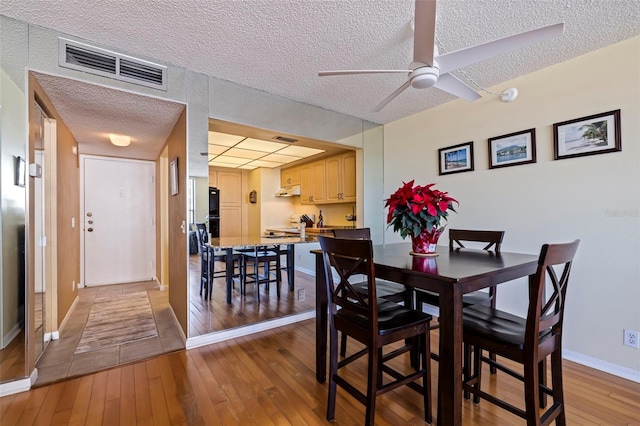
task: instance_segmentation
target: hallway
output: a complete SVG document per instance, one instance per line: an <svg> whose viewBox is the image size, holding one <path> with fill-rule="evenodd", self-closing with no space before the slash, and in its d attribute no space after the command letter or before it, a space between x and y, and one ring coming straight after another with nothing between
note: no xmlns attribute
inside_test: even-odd
<svg viewBox="0 0 640 426"><path fill-rule="evenodd" d="M155 281L149 281L78 289L79 299L71 313L68 321L61 331L59 340L50 342L44 354L37 363L38 375L36 386L52 383L66 378L79 376L141 360L165 353L169 353L184 348L181 333L169 307L167 290L161 292ZM102 343L103 347L93 350L81 349L80 345L84 330L87 326L92 308L96 311L99 307L96 302L110 297L127 296L146 291L157 333L154 337L142 338L138 340L118 343L114 341L108 342L111 336L101 336L97 344ZM127 315L125 313L109 315L108 322L114 325L125 321L117 315ZM83 341L87 340L86 334Z"/></svg>

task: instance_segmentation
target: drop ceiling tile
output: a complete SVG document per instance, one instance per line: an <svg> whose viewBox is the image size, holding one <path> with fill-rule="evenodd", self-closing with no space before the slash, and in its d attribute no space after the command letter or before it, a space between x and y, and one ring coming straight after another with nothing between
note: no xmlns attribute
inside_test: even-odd
<svg viewBox="0 0 640 426"><path fill-rule="evenodd" d="M246 158L250 160L258 159L265 156L265 152L261 151L250 150L233 147L228 150L225 154L226 155L237 157Z"/></svg>
<svg viewBox="0 0 640 426"><path fill-rule="evenodd" d="M248 165L253 166L271 168L280 167L283 163L279 162L274 162L262 160L256 160L249 163L248 164Z"/></svg>
<svg viewBox="0 0 640 426"><path fill-rule="evenodd" d="M214 160L209 162L209 166L227 167L230 168L237 168L238 166L237 164L233 164Z"/></svg>
<svg viewBox="0 0 640 426"><path fill-rule="evenodd" d="M253 170L259 167L257 166L247 165L243 165L236 168L240 169Z"/></svg>
<svg viewBox="0 0 640 426"><path fill-rule="evenodd" d="M217 157L216 157L215 161L217 161L238 165L247 164L250 160L245 158L229 156L227 155L221 155Z"/></svg>
<svg viewBox="0 0 640 426"><path fill-rule="evenodd" d="M230 148L227 146L209 144L208 148L209 154L219 155L223 153Z"/></svg>
<svg viewBox="0 0 640 426"><path fill-rule="evenodd" d="M208 143L216 145L233 146L245 138L244 136L240 136L223 133L215 132L208 132Z"/></svg>
<svg viewBox="0 0 640 426"><path fill-rule="evenodd" d="M282 148L288 147L286 146L288 145L279 143L260 140L248 138L237 145L236 147L239 148L265 152L274 152Z"/></svg>
<svg viewBox="0 0 640 426"><path fill-rule="evenodd" d="M302 157L306 157L324 152L324 150L306 147L296 146L289 146L277 152L280 154Z"/></svg>
<svg viewBox="0 0 640 426"><path fill-rule="evenodd" d="M278 152L266 155L260 159L262 160L276 162L285 163L287 163L298 160L302 157L297 157L285 155L281 155L279 150Z"/></svg>

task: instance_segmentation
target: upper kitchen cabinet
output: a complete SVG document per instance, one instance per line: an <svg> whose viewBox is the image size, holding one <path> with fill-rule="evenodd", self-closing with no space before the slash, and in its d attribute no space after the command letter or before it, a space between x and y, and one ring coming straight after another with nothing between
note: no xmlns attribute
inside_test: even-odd
<svg viewBox="0 0 640 426"><path fill-rule="evenodd" d="M217 171L217 186L220 190L220 207L240 207L242 204L242 173L235 171Z"/></svg>
<svg viewBox="0 0 640 426"><path fill-rule="evenodd" d="M326 203L356 202L356 156L354 150L341 155L330 157L326 159Z"/></svg>
<svg viewBox="0 0 640 426"><path fill-rule="evenodd" d="M294 167L281 170L281 187L287 187L295 185L300 185L301 179L300 171L300 167Z"/></svg>
<svg viewBox="0 0 640 426"><path fill-rule="evenodd" d="M301 204L319 204L326 203L325 164L325 160L321 160L315 162L300 166L300 178L301 200Z"/></svg>

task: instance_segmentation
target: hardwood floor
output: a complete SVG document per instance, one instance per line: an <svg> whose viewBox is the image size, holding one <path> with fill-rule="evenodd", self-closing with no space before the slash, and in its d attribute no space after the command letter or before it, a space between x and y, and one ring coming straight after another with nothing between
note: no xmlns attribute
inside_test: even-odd
<svg viewBox="0 0 640 426"><path fill-rule="evenodd" d="M226 304L226 288L224 278L216 278L213 285L212 296L210 300L206 300L200 294L200 255L191 255L189 268L190 294L190 325L189 336L196 336L255 323L315 309L315 277L299 272L295 272L295 287L294 292L288 291L288 282L284 270L282 276L281 295L278 300L275 288L275 284L271 284L271 291L267 293L264 285L260 285L261 297L261 303L257 302L254 285L248 285L246 295L242 296L237 282L233 290L232 304ZM216 270L222 270L226 266L221 262L216 262ZM304 300L299 299L299 290L305 291Z"/></svg>
<svg viewBox="0 0 640 426"><path fill-rule="evenodd" d="M315 382L314 361L314 319L303 322L187 351L180 351L25 392L0 398L0 425L60 424L156 424L205 425L329 424L325 419L327 385ZM566 361L564 370L567 423L571 425L640 425L640 384L632 382ZM410 389L399 388L378 398L376 425L423 424L421 397ZM506 425L523 424L522 420L484 401L477 405L465 400L463 408L463 425ZM364 407L345 393L338 390L336 424L359 425L364 421ZM485 382L485 388L516 402L522 396L522 388L514 379L499 373ZM364 363L355 362L352 376L364 386ZM437 388L437 363L433 362L434 391ZM402 357L397 361L399 368L408 365L408 359ZM357 344L350 342L349 352L357 350ZM433 344L437 341L437 331L432 334Z"/></svg>

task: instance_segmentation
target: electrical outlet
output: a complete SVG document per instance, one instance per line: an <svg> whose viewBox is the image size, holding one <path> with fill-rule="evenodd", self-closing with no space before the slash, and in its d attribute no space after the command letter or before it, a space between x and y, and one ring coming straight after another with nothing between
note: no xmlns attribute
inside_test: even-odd
<svg viewBox="0 0 640 426"><path fill-rule="evenodd" d="M304 301L305 299L306 294L305 289L298 289L298 300L300 301Z"/></svg>
<svg viewBox="0 0 640 426"><path fill-rule="evenodd" d="M623 340L624 345L638 349L639 347L640 349L640 336L638 331L625 329L624 332L624 342Z"/></svg>

